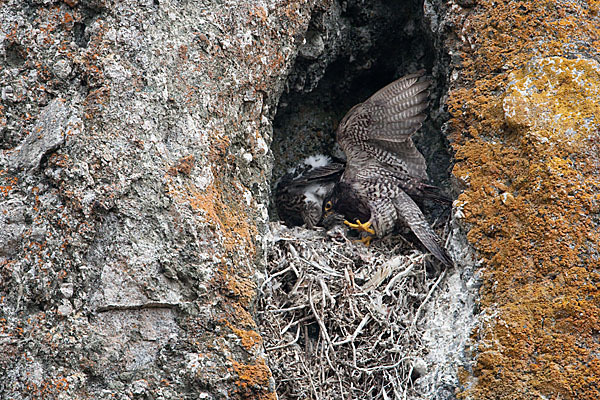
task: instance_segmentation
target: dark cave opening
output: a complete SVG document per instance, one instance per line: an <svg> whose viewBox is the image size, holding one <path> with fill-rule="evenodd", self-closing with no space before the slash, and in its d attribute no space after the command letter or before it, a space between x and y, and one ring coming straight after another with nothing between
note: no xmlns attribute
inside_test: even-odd
<svg viewBox="0 0 600 400"><path fill-rule="evenodd" d="M286 88L280 99L273 125L274 131L272 149L274 161L272 178L273 192L277 181L286 171L308 156L318 154L340 156L339 150L335 149L335 130L339 122L350 108L365 100L378 90L399 77L424 68L432 80L428 117L420 130L413 135L413 140L427 161L429 178L434 185L448 188L451 158L447 142L442 133L442 125L448 117L443 105L443 99L446 89L444 69L436 52L433 38L424 16L422 0L380 0L368 2L360 0L335 0L330 8L317 10L313 16L293 69L288 77ZM271 206L271 220L279 220L277 214ZM435 217L439 216L438 210L427 210Z"/></svg>

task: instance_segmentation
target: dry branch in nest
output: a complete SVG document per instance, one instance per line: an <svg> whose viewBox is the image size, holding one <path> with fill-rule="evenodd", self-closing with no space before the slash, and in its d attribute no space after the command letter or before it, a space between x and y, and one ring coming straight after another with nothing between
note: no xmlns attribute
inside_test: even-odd
<svg viewBox="0 0 600 400"><path fill-rule="evenodd" d="M346 238L341 227L328 232L307 230L300 228L289 229L278 223L272 223L274 242L269 254L266 278L260 288L259 318L271 369L275 377L278 395L284 399L408 399L421 397L411 383L419 376L419 360L423 360L426 350L420 343L422 333L421 310L446 273L426 273L433 260L432 256L414 249L412 245L398 236L376 242L368 248Z"/></svg>

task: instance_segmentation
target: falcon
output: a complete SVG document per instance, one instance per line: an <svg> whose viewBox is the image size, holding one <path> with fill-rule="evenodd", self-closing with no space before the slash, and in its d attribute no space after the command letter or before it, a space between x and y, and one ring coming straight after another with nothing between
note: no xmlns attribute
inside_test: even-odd
<svg viewBox="0 0 600 400"><path fill-rule="evenodd" d="M278 215L288 226L297 226L304 225L312 229L322 221L323 213L323 200L330 195L335 185L339 180L344 168L344 163L335 162L329 157L322 155L306 157L297 167L291 169L277 182L275 193L275 203Z"/></svg>
<svg viewBox="0 0 600 400"><path fill-rule="evenodd" d="M415 200L430 199L441 202L450 202L436 187L426 183L428 179L425 160L412 141L411 135L420 128L426 116L423 112L428 106L430 81L424 77L424 70L396 80L380 90L364 102L353 107L340 122L336 132L337 142L346 155L347 161L343 173L324 202L324 213L336 212L345 216L345 224L361 232L365 244L369 244L372 237L383 237L390 233L398 222L402 222L408 226L429 252L449 268L453 263L438 237L426 220Z"/></svg>

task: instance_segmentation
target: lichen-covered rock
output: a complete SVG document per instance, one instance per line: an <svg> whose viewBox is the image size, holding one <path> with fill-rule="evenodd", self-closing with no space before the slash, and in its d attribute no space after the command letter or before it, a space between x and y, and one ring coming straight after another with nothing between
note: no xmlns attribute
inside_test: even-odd
<svg viewBox="0 0 600 400"><path fill-rule="evenodd" d="M595 399L600 397L598 381L600 374L598 334L600 324L598 259L600 246L598 195L600 187L598 150L600 105L598 2L578 3L549 0L540 2L490 1L479 0L473 4L451 4L439 14L436 24L450 56L449 75L451 85L448 103L451 118L447 126L457 161L452 173L463 190L456 203L461 226L468 230L467 238L483 263L481 297L482 325L472 336L473 366L459 373L463 387L458 397L469 399Z"/></svg>
<svg viewBox="0 0 600 400"><path fill-rule="evenodd" d="M449 249L458 263L418 310L423 356L406 365L420 373L412 388L430 398L507 399L597 399L600 373L598 265L600 242L598 152L600 6L598 2L426 0L423 8L431 38L409 9L420 15L420 3L313 0L208 1L140 0L6 0L0 6L0 398L275 398L273 381L254 319L255 280L265 262L273 113L293 63L285 103L307 98L290 107L280 103L279 138L272 150L282 156L280 171L299 154L332 146L336 117L400 74L425 66L436 77L429 124L423 134L434 177L441 182L449 160L437 130L449 108L450 120L443 128L455 152L454 183L463 192L456 202ZM480 316L471 315L480 276ZM480 323L467 346L469 328ZM290 133L308 133L301 142Z"/></svg>
<svg viewBox="0 0 600 400"><path fill-rule="evenodd" d="M600 86L596 83L600 73L600 64L597 60L583 59L571 60L556 56L533 60L520 70L511 73L502 105L506 122L532 140L557 143L568 146L578 146L587 138L598 133L597 116L598 107L597 102L600 97Z"/></svg>
<svg viewBox="0 0 600 400"><path fill-rule="evenodd" d="M0 242L0 398L275 398L273 382L261 351L261 340L252 317L256 268L262 264L265 242L272 115L287 74L309 22L316 0L288 2L279 0L215 2L75 0L9 1L0 4L0 52L5 63L0 71L0 140Z"/></svg>

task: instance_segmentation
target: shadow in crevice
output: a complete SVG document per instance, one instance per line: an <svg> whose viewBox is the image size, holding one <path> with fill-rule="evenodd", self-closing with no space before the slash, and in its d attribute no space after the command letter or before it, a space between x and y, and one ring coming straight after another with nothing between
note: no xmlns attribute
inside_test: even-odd
<svg viewBox="0 0 600 400"><path fill-rule="evenodd" d="M382 0L367 2L353 0L343 2L335 1L331 7L325 10L317 10L314 14L294 67L288 78L286 93L281 96L274 122L274 137L271 149L274 157L272 183L307 155L322 154L340 156L335 147L335 129L338 123L352 106L365 100L378 90L399 77L424 68L429 74L438 69L433 40L423 17L423 2L416 0L396 1ZM438 186L448 186L451 157L441 127L447 116L440 106L440 99L444 92L444 82L436 82L434 77L431 93L429 116L422 128L413 137L415 143L428 162L428 171L431 181ZM277 219L276 212L271 212L272 219Z"/></svg>
<svg viewBox="0 0 600 400"><path fill-rule="evenodd" d="M5 57L5 61L7 66L12 68L16 68L20 67L25 63L26 59L26 51L21 45L16 43L12 43L6 48Z"/></svg>

